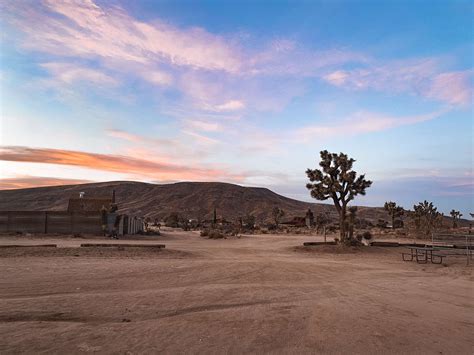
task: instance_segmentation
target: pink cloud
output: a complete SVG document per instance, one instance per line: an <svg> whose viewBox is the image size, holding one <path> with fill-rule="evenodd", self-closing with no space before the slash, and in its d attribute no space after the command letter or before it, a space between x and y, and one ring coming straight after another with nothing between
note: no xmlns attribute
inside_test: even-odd
<svg viewBox="0 0 474 355"><path fill-rule="evenodd" d="M440 74L434 77L429 88L426 90L425 95L430 98L446 102L453 105L461 105L463 106L472 104L472 71L460 71L456 72L449 72Z"/></svg>
<svg viewBox="0 0 474 355"><path fill-rule="evenodd" d="M128 142L132 145L123 148L127 156L138 157L146 157L150 159L159 159L167 161L172 161L184 163L189 163L194 161L198 158L206 157L209 153L208 147L212 144L218 143L218 141L190 131L184 128L180 136L167 138L156 138L148 136L134 134L129 132L117 129L110 129L106 130L106 134L111 137L123 140Z"/></svg>
<svg viewBox="0 0 474 355"><path fill-rule="evenodd" d="M127 156L102 154L56 149L37 148L13 146L9 146L0 148L0 160L18 162L40 163L47 164L74 166L104 171L129 174L136 177L144 177L152 179L165 180L179 180L216 181L221 180L237 182L243 181L246 177L241 174L234 174L229 172L225 169L198 167L174 164L167 161L158 161L142 159Z"/></svg>
<svg viewBox="0 0 474 355"><path fill-rule="evenodd" d="M186 127L192 128L199 131L210 132L215 132L222 131L223 128L222 125L216 122L205 121L199 120L194 120L190 119L188 120L184 120L183 122L183 126Z"/></svg>
<svg viewBox="0 0 474 355"><path fill-rule="evenodd" d="M216 105L214 108L214 110L219 111L234 111L243 109L245 106L244 102L240 100L230 100L220 105Z"/></svg>
<svg viewBox="0 0 474 355"><path fill-rule="evenodd" d="M374 90L392 93L408 93L458 106L465 106L470 103L472 93L471 72L441 72L439 60L432 58L393 61L388 63L381 63L365 53L345 48L333 48L325 50L309 48L294 40L286 38L278 38L251 46L234 36L213 34L201 28L185 28L172 25L158 19L146 22L136 19L117 6L100 6L91 0L47 0L41 5L32 6L22 2L12 2L4 6L11 22L27 35L20 41L25 48L74 60L94 60L111 72L121 75L133 75L156 86L166 88L172 85L184 94L183 104L191 104L192 108L207 112L237 112L252 108L261 111L281 111L295 98L304 94L306 78L326 81L332 85L351 90ZM96 69L65 67L51 67L52 76L69 82L79 80L114 84L114 80L110 75Z"/></svg>
<svg viewBox="0 0 474 355"><path fill-rule="evenodd" d="M155 61L161 61L173 64L198 68L234 72L239 71L240 63L238 49L230 44L228 40L199 28L183 29L156 21L150 24L136 20L118 7L101 8L90 0L71 0L55 1L48 0L44 2L45 8L36 11L29 7L21 4L11 5L16 15L16 21L28 36L27 40L24 44L27 48L69 57L100 57L104 60L128 61L144 64L151 64Z"/></svg>
<svg viewBox="0 0 474 355"><path fill-rule="evenodd" d="M69 185L74 184L81 184L93 182L89 180L72 179L68 179L51 177L33 176L16 176L18 177L6 178L0 178L0 190L20 189L47 186Z"/></svg>
<svg viewBox="0 0 474 355"><path fill-rule="evenodd" d="M320 139L329 138L337 136L350 136L386 130L400 126L416 124L434 119L448 111L446 109L426 114L406 116L393 116L365 111L356 112L346 119L333 124L321 125L312 125L304 127L295 131L294 134L295 139L305 141L313 139Z"/></svg>
<svg viewBox="0 0 474 355"><path fill-rule="evenodd" d="M50 62L41 64L42 67L48 70L56 82L67 84L72 84L76 82L89 82L101 85L114 86L118 85L118 81L110 76L98 70L92 69L78 65L67 63Z"/></svg>
<svg viewBox="0 0 474 355"><path fill-rule="evenodd" d="M172 75L163 71L159 71L155 69L154 70L143 72L140 74L143 79L155 85L162 86L167 86L172 84L174 80Z"/></svg>
<svg viewBox="0 0 474 355"><path fill-rule="evenodd" d="M336 70L323 75L323 80L335 86L351 90L365 90L370 89L379 91L396 93L407 92L412 94L458 106L466 106L471 103L472 91L472 71L449 72L439 73L438 64L435 59L427 59L425 60L414 60L392 62L388 64L351 70Z"/></svg>
<svg viewBox="0 0 474 355"><path fill-rule="evenodd" d="M189 131L183 130L182 133L183 133L192 137L193 137L198 144L208 146L217 144L219 141L215 139L208 137L204 135Z"/></svg>

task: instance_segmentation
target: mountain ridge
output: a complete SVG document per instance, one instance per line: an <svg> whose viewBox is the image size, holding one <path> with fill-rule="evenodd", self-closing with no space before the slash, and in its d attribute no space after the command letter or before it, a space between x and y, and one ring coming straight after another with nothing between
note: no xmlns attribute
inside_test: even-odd
<svg viewBox="0 0 474 355"><path fill-rule="evenodd" d="M133 181L111 181L103 182L4 190L0 190L0 210L4 211L9 210L66 210L69 198L79 196L79 192L85 192L86 197L112 196L112 190L116 190L116 200L122 213L160 219L164 218L173 212L177 212L187 218L208 219L212 217L214 208L216 208L218 216L233 221L247 214L253 214L259 222L267 222L272 220L272 210L276 205L285 211L284 221L297 216L304 216L309 207L314 214L325 213L333 220L337 219L336 209L331 204L305 202L280 195L265 187L247 187L239 185L221 182L179 182L167 184L157 184ZM369 207L359 206L358 216L375 221L379 218L388 219L382 207Z"/></svg>

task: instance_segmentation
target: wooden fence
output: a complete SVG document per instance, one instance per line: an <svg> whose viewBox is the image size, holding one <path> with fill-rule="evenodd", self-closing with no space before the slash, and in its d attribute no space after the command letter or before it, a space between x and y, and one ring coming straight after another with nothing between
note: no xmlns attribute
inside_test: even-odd
<svg viewBox="0 0 474 355"><path fill-rule="evenodd" d="M0 232L19 232L42 233L55 233L72 234L76 233L99 234L102 232L101 223L101 217L100 213L92 212L83 212L51 211L0 211Z"/></svg>
<svg viewBox="0 0 474 355"><path fill-rule="evenodd" d="M91 234L102 234L102 222L100 212L79 212L57 211L0 211L0 232L18 232L41 233L49 233L72 234L78 233ZM129 234L136 234L143 230L143 221L139 218L124 215L120 223L118 230L118 235Z"/></svg>

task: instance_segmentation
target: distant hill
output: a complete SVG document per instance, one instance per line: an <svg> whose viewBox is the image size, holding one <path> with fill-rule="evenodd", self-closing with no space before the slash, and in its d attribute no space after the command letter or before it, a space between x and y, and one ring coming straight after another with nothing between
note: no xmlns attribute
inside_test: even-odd
<svg viewBox="0 0 474 355"><path fill-rule="evenodd" d="M332 220L337 220L336 209L331 205L327 204L302 202L279 195L266 188L248 187L225 183L213 182L184 182L169 184L155 184L125 181L110 182L57 186L9 190L0 190L0 210L66 210L69 198L79 196L79 192L85 192L85 197L98 197L111 196L114 189L116 193L116 200L122 213L140 216L162 219L173 212L177 212L187 218L211 219L215 207L219 217L234 221L248 213L253 214L259 222L272 220L271 211L276 205L283 209L286 213L284 221L296 216L304 216L309 207L315 214L323 212L328 213ZM388 220L388 216L382 207L359 207L358 216L375 222L379 218Z"/></svg>

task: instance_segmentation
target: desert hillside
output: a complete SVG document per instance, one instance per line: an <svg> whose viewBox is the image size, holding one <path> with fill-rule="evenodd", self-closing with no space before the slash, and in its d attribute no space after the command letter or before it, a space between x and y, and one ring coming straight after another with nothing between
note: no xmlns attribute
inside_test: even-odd
<svg viewBox="0 0 474 355"><path fill-rule="evenodd" d="M86 197L99 196L109 196L116 190L116 199L122 212L136 215L162 219L173 212L178 212L188 218L206 219L211 217L215 206L219 217L223 217L228 220L234 220L248 213L255 215L260 222L270 220L273 207L278 206L286 212L285 219L304 215L307 209L311 208L314 213L328 212L330 216L336 217L334 207L330 205L303 202L279 195L266 188L248 187L225 183L203 182L184 182L160 185L138 182L111 182L45 187L0 191L0 210L66 210L69 197L78 196L80 192L85 192ZM361 207L359 216L373 220L386 217L385 212L380 208Z"/></svg>

